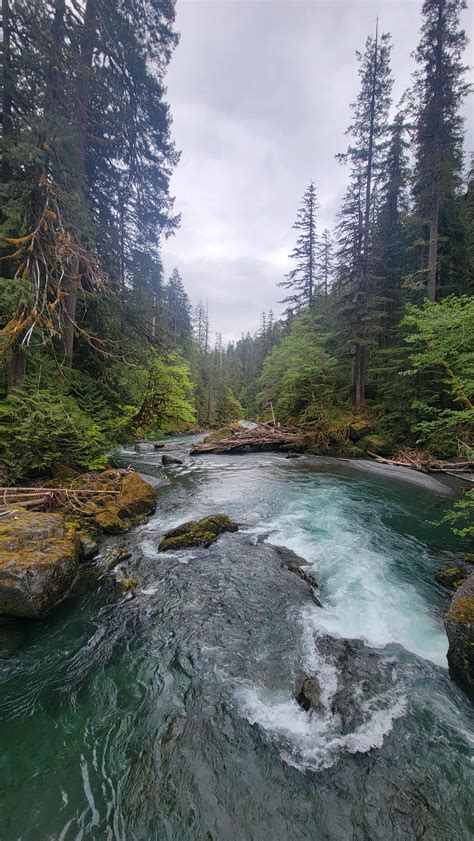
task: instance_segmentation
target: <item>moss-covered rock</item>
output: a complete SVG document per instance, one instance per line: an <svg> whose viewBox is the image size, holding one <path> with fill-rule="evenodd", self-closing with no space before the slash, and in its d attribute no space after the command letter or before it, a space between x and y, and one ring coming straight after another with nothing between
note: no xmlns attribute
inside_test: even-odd
<svg viewBox="0 0 474 841"><path fill-rule="evenodd" d="M207 547L217 540L218 536L225 532L237 532L238 526L227 515L219 514L206 517L198 521L189 521L174 529L167 532L159 545L159 550L163 552L170 550L184 549L198 546Z"/></svg>
<svg viewBox="0 0 474 841"><path fill-rule="evenodd" d="M0 521L0 615L23 617L40 617L45 615L65 597L75 578L78 570L80 545L75 526L66 522L63 513L32 512L18 507Z"/></svg>
<svg viewBox="0 0 474 841"><path fill-rule="evenodd" d="M103 495L94 495L79 511L75 510L72 516L80 521L85 522L88 531L94 530L114 534L124 531L143 520L146 516L155 510L156 504L156 496L153 487L133 470L122 470L110 469L97 473L88 473L76 480L75 485L79 488L86 488L96 491L104 491Z"/></svg>
<svg viewBox="0 0 474 841"><path fill-rule="evenodd" d="M372 452L378 455L388 455L390 452L390 448L380 435L370 434L362 437L357 441L357 446L365 452Z"/></svg>
<svg viewBox="0 0 474 841"><path fill-rule="evenodd" d="M468 575L467 571L463 568L459 566L453 566L441 569L435 574L435 580L444 587L450 590L455 590L459 588L467 577Z"/></svg>
<svg viewBox="0 0 474 841"><path fill-rule="evenodd" d="M350 424L348 431L349 438L352 442L356 442L365 436L371 433L371 427L368 422L363 420L359 420L354 422Z"/></svg>
<svg viewBox="0 0 474 841"><path fill-rule="evenodd" d="M445 623L449 644L447 659L451 678L464 690L470 699L474 701L474 573L470 574L453 596L450 609L445 619Z"/></svg>

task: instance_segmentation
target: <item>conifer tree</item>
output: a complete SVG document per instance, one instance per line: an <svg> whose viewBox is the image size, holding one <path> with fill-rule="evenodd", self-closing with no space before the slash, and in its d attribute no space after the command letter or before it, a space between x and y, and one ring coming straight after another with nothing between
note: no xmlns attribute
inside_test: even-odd
<svg viewBox="0 0 474 841"><path fill-rule="evenodd" d="M439 282L446 283L449 265L444 277L440 277L439 249L450 249L447 218L453 209L455 194L459 187L462 168L462 136L463 120L460 113L460 107L469 89L464 79L465 69L461 57L468 41L459 23L460 12L467 7L465 0L425 0L422 10L423 18L420 41L415 56L419 67L415 74L415 94L417 98L416 141L416 157L414 191L417 212L421 227L422 262L421 269L422 279L426 284L428 299L436 301Z"/></svg>
<svg viewBox="0 0 474 841"><path fill-rule="evenodd" d="M299 232L295 247L290 255L290 259L294 261L296 265L279 284L291 293L282 301L298 309L305 306L313 306L316 290L316 248L317 226L317 211L319 207L315 184L311 181L303 197L301 206L298 211L296 221L293 228Z"/></svg>
<svg viewBox="0 0 474 841"><path fill-rule="evenodd" d="M361 408L365 400L365 385L368 361L370 290L372 244L377 192L383 172L384 152L386 147L392 78L390 68L390 57L391 47L389 34L378 35L378 20L375 35L367 39L364 54L356 53L359 64L360 92L352 107L354 118L346 133L353 139L346 152L338 156L341 161L351 162L352 184L346 198L345 217L351 217L352 242L346 243L350 253L351 307L350 318L352 332L351 351L353 358L353 379L355 403L357 408Z"/></svg>

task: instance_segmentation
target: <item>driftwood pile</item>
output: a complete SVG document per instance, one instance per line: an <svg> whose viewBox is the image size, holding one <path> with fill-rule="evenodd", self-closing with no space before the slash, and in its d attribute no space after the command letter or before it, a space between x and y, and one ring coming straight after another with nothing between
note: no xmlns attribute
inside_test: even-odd
<svg viewBox="0 0 474 841"><path fill-rule="evenodd" d="M82 508L84 503L92 497L101 495L118 494L120 491L108 490L76 489L36 487L0 487L0 516L7 514L15 505L31 510L55 509L69 503L73 507Z"/></svg>
<svg viewBox="0 0 474 841"><path fill-rule="evenodd" d="M463 460L449 461L437 459L432 456L426 451L406 448L400 451L394 459L385 458L372 452L367 453L378 462L385 464L405 467L416 470L420 472L440 472L456 474L465 474L464 478L469 478L470 474L474 475L474 461L468 460Z"/></svg>
<svg viewBox="0 0 474 841"><path fill-rule="evenodd" d="M231 452L247 452L269 450L278 450L284 447L297 447L302 445L302 435L295 430L261 423L251 428L237 427L229 429L229 433L219 440L206 440L202 443L195 445L190 454L197 454L210 453L219 454ZM208 437L212 439L213 435Z"/></svg>

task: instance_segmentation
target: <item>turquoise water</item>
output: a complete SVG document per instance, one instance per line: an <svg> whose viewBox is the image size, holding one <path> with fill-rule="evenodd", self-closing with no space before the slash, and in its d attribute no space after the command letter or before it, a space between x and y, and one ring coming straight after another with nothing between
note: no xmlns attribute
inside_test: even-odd
<svg viewBox="0 0 474 841"><path fill-rule="evenodd" d="M449 603L432 578L455 547L448 533L435 525L450 498L450 489L428 477L399 475L361 465L307 458L289 461L279 454L185 458L183 466L162 471L158 454L137 456L121 454L141 470L168 480L159 489L157 514L127 537L113 540L132 551L126 568L141 580L136 598L126 601L109 578L84 577L76 594L44 621L0 627L1 681L0 837L5 841L139 840L144 841L235 841L347 839L467 839L472 837L472 707L448 677L442 615ZM225 535L213 548L161 555L157 550L161 532L187 519L218 511L228 513L241 524L239 535ZM275 561L267 543L288 546L308 561L317 577L322 608L316 607L305 584ZM293 700L299 674L318 673L323 690L321 715L308 716ZM338 701L343 677L352 692L345 716ZM181 455L189 450L188 440L167 445Z"/></svg>

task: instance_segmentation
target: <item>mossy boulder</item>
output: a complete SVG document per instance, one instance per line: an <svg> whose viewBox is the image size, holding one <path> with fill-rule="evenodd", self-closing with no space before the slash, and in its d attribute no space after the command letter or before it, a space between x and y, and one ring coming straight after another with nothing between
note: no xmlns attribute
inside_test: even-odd
<svg viewBox="0 0 474 841"><path fill-rule="evenodd" d="M42 617L51 611L65 596L76 578L79 562L80 542L74 525L66 522L63 513L32 512L18 507L0 521L0 615L23 617Z"/></svg>
<svg viewBox="0 0 474 841"><path fill-rule="evenodd" d="M441 569L434 576L436 581L442 586L450 590L457 590L468 576L468 572L461 566L452 566Z"/></svg>
<svg viewBox="0 0 474 841"><path fill-rule="evenodd" d="M178 527L167 532L159 545L159 551L163 551L183 549L194 547L207 547L216 541L219 535L225 532L237 532L238 526L227 515L220 514L208 516L198 521L190 521L185 523Z"/></svg>
<svg viewBox="0 0 474 841"><path fill-rule="evenodd" d="M358 440L357 445L365 453L372 452L378 455L388 455L390 452L390 448L380 435L370 434L362 437Z"/></svg>
<svg viewBox="0 0 474 841"><path fill-rule="evenodd" d="M367 421L361 420L360 421L356 421L350 424L348 431L349 438L352 442L356 442L365 436L369 435L371 432L371 426Z"/></svg>
<svg viewBox="0 0 474 841"><path fill-rule="evenodd" d="M470 699L474 702L474 573L471 573L453 596L450 609L445 620L445 625L449 642L449 646L447 658L451 677L466 693Z"/></svg>
<svg viewBox="0 0 474 841"><path fill-rule="evenodd" d="M111 469L96 473L90 473L82 475L75 483L77 488L86 488L96 491L104 491L103 495L95 494L93 498L89 499L79 512L75 511L73 517L78 517L81 522L86 522L87 531L103 532L116 534L126 530L140 522L149 514L155 510L156 504L156 495L152 486L133 470L124 470Z"/></svg>

